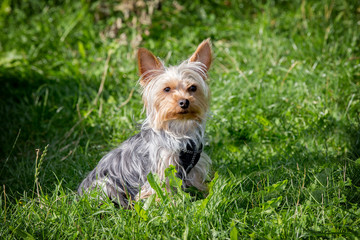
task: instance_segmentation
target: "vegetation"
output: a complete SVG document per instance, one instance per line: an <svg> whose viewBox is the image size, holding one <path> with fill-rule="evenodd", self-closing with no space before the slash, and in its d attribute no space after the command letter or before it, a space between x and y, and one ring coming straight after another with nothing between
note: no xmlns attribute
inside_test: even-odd
<svg viewBox="0 0 360 240"><path fill-rule="evenodd" d="M360 6L358 1L304 0L259 1L223 0L199 1L86 1L31 1L4 0L0 4L0 102L1 132L0 162L0 239L168 239L235 239L239 238L274 239L322 238L357 239L360 234L360 33ZM167 193L158 188L158 202L153 198L135 204L132 210L119 209L110 202L102 202L88 197L80 198L75 193L77 186L104 154L138 131L138 124L144 119L139 89L135 53L139 46L148 48L166 62L174 65L190 56L200 42L209 36L212 40L215 57L210 76L210 83L212 91L211 116L208 121L206 151L213 160L213 175L208 196L187 192ZM153 185L161 185L154 176L150 176ZM177 189L180 183L174 180L171 184ZM174 170L168 169L167 175L172 178Z"/></svg>

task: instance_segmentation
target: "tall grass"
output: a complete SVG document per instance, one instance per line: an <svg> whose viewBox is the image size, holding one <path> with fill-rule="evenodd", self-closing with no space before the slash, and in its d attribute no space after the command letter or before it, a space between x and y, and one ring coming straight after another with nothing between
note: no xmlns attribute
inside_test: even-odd
<svg viewBox="0 0 360 240"><path fill-rule="evenodd" d="M184 2L158 1L138 2L133 7L126 2L98 1L4 1L0 4L0 96L1 135L0 163L0 239L24 238L31 239L160 239L164 238L179 239L237 238L274 239L323 238L356 239L360 234L360 114L360 71L360 14L358 1L236 1L198 1ZM210 86L212 91L211 112L206 131L207 135L205 150L213 160L213 172L208 196L194 190L169 192L163 191L155 176L149 176L158 194L142 202L136 202L131 210L119 209L109 201L100 201L95 195L79 197L74 192L79 183L105 153L138 131L138 123L144 119L139 88L137 84L136 47L146 47L170 64L178 64L192 53L200 42L210 36L212 40L215 57L210 74ZM173 180L173 188L178 189L180 182ZM173 169L168 169L167 175L172 178L174 174Z"/></svg>

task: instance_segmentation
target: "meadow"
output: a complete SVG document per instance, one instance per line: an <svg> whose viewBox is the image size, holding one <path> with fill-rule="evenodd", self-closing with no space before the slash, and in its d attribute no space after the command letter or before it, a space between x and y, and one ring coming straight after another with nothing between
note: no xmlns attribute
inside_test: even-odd
<svg viewBox="0 0 360 240"><path fill-rule="evenodd" d="M276 0L260 1L252 0L134 1L69 1L3 0L0 4L0 225L0 239L319 239L359 239L360 233L360 5L357 0ZM211 115L207 121L205 150L213 161L208 195L193 190L172 192L162 191L162 183L153 176L153 184L157 187L157 202L154 196L143 202L136 202L131 210L119 209L109 201L102 202L93 197L77 197L76 188L89 171L93 169L103 155L137 132L143 118L136 55L137 48L144 46L172 66L192 55L199 42L210 37L213 45L214 59L208 80L212 92ZM173 180L172 186L179 189L179 183ZM175 175L173 169L167 169L169 176Z"/></svg>

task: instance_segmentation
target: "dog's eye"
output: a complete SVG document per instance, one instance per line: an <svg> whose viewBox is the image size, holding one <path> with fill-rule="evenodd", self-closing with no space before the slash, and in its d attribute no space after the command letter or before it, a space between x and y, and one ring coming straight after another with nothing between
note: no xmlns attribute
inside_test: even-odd
<svg viewBox="0 0 360 240"><path fill-rule="evenodd" d="M164 92L170 92L171 88L170 87L166 87L165 89L164 87Z"/></svg>
<svg viewBox="0 0 360 240"><path fill-rule="evenodd" d="M193 86L190 86L188 90L192 92L194 92L198 89L197 88L195 85L191 85Z"/></svg>

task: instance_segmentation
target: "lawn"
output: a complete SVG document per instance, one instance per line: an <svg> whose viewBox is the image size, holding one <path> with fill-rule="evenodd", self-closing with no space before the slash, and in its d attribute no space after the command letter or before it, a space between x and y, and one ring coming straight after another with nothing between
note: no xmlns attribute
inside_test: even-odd
<svg viewBox="0 0 360 240"><path fill-rule="evenodd" d="M360 232L360 5L358 1L313 0L251 1L232 0L190 1L88 1L31 1L3 0L0 4L0 118L0 239L7 239L300 239L359 239ZM76 188L89 171L93 169L103 155L137 132L144 116L140 94L136 56L137 47L146 47L168 64L174 65L191 56L198 44L206 38L212 38L214 61L209 75L212 94L211 113L207 123L205 150L213 161L208 195L197 192L158 192L158 200L152 197L145 201L136 203L131 211L118 208L109 201L102 202L94 198L76 196Z"/></svg>

